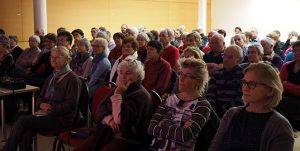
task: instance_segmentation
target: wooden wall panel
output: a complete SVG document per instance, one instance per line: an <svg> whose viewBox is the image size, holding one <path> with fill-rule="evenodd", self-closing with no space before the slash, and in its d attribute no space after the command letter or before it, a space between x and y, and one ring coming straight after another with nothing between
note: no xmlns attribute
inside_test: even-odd
<svg viewBox="0 0 300 151"><path fill-rule="evenodd" d="M144 26L150 29L154 29L159 30L164 27L178 28L179 25L185 25L188 32L197 26L198 4L198 0L120 0L47 0L48 32L52 32L56 33L56 29L61 26L66 27L70 32L76 28L81 28L85 33L85 37L91 38L90 33L91 27L96 27L103 26L110 30L112 33L120 31L120 25L124 23L128 24L130 26ZM4 28L8 34L16 34L19 38L21 42L24 41L21 45L23 47L28 47L28 37L33 34L33 0L0 0L0 28ZM21 15L15 15L21 12Z"/></svg>

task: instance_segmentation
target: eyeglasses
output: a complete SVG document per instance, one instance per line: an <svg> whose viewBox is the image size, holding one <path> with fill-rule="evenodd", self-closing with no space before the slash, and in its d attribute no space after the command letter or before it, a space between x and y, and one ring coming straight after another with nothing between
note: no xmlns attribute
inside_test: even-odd
<svg viewBox="0 0 300 151"><path fill-rule="evenodd" d="M255 89L257 85L265 85L267 84L252 81L248 81L248 83L246 80L242 80L242 87L245 87L247 85L248 88L251 89Z"/></svg>
<svg viewBox="0 0 300 151"><path fill-rule="evenodd" d="M104 48L104 46L98 45L90 45L95 48L100 48L100 47Z"/></svg>
<svg viewBox="0 0 300 151"><path fill-rule="evenodd" d="M181 72L179 72L178 75L178 77L180 77L192 79L199 79L201 78L196 78L198 77L192 75L189 73L184 74Z"/></svg>

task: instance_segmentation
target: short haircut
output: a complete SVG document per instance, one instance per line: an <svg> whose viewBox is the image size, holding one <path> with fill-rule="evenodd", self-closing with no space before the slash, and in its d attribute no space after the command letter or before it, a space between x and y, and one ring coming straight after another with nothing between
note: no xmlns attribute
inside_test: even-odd
<svg viewBox="0 0 300 151"><path fill-rule="evenodd" d="M235 27L235 31L237 29L242 32L242 29L239 27Z"/></svg>
<svg viewBox="0 0 300 151"><path fill-rule="evenodd" d="M34 38L39 44L41 41L40 37L36 35L33 35L29 37L29 39L32 38Z"/></svg>
<svg viewBox="0 0 300 151"><path fill-rule="evenodd" d="M130 43L133 49L136 51L140 48L139 47L137 40L133 37L127 37L123 40L123 44L121 45L124 45L128 43Z"/></svg>
<svg viewBox="0 0 300 151"><path fill-rule="evenodd" d="M125 35L123 33L119 32L118 32L113 35L113 39L116 39L114 38L118 37L122 39L126 38L125 37Z"/></svg>
<svg viewBox="0 0 300 151"><path fill-rule="evenodd" d="M165 33L172 39L174 38L174 34L173 30L169 28L164 28L166 29L162 29L160 32L160 33L164 32Z"/></svg>
<svg viewBox="0 0 300 151"><path fill-rule="evenodd" d="M106 32L107 31L105 27L102 26L100 27L99 28L100 31L105 31Z"/></svg>
<svg viewBox="0 0 300 151"><path fill-rule="evenodd" d="M208 82L209 78L209 76L206 63L202 60L191 57L192 58L184 58L180 59L180 68L188 68L193 70L196 78L198 81L199 82L198 89L201 94L204 94L204 89Z"/></svg>
<svg viewBox="0 0 300 151"><path fill-rule="evenodd" d="M278 41L279 40L279 36L276 32L272 32L268 34L267 33L267 37L268 37L274 40L274 41Z"/></svg>
<svg viewBox="0 0 300 151"><path fill-rule="evenodd" d="M300 40L297 40L292 46L293 50L295 47L300 47Z"/></svg>
<svg viewBox="0 0 300 151"><path fill-rule="evenodd" d="M243 33L245 34L244 35L250 39L253 39L253 34L251 32L247 31Z"/></svg>
<svg viewBox="0 0 300 151"><path fill-rule="evenodd" d="M84 32L80 29L77 29L73 30L71 34L74 35L76 33L80 34L83 38L84 36Z"/></svg>
<svg viewBox="0 0 300 151"><path fill-rule="evenodd" d="M63 31L57 34L59 35L56 37L61 37L62 36L67 38L67 43L68 41L71 46L73 39L73 38L72 34L69 32L67 31Z"/></svg>
<svg viewBox="0 0 300 151"><path fill-rule="evenodd" d="M200 45L201 41L201 37L199 33L197 32L193 32L189 33L186 37L186 38L189 37L194 37L195 41L199 43Z"/></svg>
<svg viewBox="0 0 300 151"><path fill-rule="evenodd" d="M242 62L243 56L243 51L241 47L235 44L234 44L232 45L231 45L225 48L225 52L228 48L229 49L233 48L231 49L235 50L235 57L238 57L239 60L240 58Z"/></svg>
<svg viewBox="0 0 300 151"><path fill-rule="evenodd" d="M261 40L264 41L268 44L272 46L274 46L274 40L269 37L265 37L265 38Z"/></svg>
<svg viewBox="0 0 300 151"><path fill-rule="evenodd" d="M85 38L80 39L77 43L77 44L81 44L85 46L88 53L92 48L91 47L90 41L87 39Z"/></svg>
<svg viewBox="0 0 300 151"><path fill-rule="evenodd" d="M5 35L5 31L4 30L0 28L0 34L1 34Z"/></svg>
<svg viewBox="0 0 300 151"><path fill-rule="evenodd" d="M150 40L147 34L145 33L140 33L137 35L137 39L139 37L143 38L146 42L149 42Z"/></svg>
<svg viewBox="0 0 300 151"><path fill-rule="evenodd" d="M153 30L149 31L152 33L154 39L152 40L158 40L158 35L159 35L157 30Z"/></svg>
<svg viewBox="0 0 300 151"><path fill-rule="evenodd" d="M61 33L59 32L67 31L65 27L59 27L57 30L57 34Z"/></svg>
<svg viewBox="0 0 300 151"><path fill-rule="evenodd" d="M250 48L255 48L257 52L260 56L263 56L264 55L264 51L262 45L260 43L256 42L252 43L248 46L248 50Z"/></svg>
<svg viewBox="0 0 300 151"><path fill-rule="evenodd" d="M271 65L264 63L251 63L244 71L245 76L249 71L256 73L255 74L255 75L259 81L255 81L262 83L268 87L271 88L270 92L267 94L270 94L270 96L268 96L265 103L264 102L265 107L272 108L276 107L279 103L282 98L283 88L282 83L280 79L277 71Z"/></svg>
<svg viewBox="0 0 300 151"><path fill-rule="evenodd" d="M194 56L193 57L197 59L203 59L203 55L199 52L202 51L197 47L189 46L183 50L183 54L184 53L188 51L189 51L194 53Z"/></svg>
<svg viewBox="0 0 300 151"><path fill-rule="evenodd" d="M103 38L99 37L101 38L95 38L93 42L93 43L98 42L104 46L105 48L104 54L105 53L107 56L109 54L108 43L107 39Z"/></svg>
<svg viewBox="0 0 300 151"><path fill-rule="evenodd" d="M101 31L97 32L96 36L97 38L101 38L108 39L107 36L108 38L107 33L108 32L104 31L99 30Z"/></svg>
<svg viewBox="0 0 300 151"><path fill-rule="evenodd" d="M70 63L71 59L72 60L70 52L65 46L58 46L53 48L52 47L51 51L56 51L60 53L60 56L67 59L67 63Z"/></svg>
<svg viewBox="0 0 300 151"><path fill-rule="evenodd" d="M57 42L57 36L53 33L49 33L45 35L44 39L48 39L52 41L52 42L56 44Z"/></svg>
<svg viewBox="0 0 300 151"><path fill-rule="evenodd" d="M18 43L18 39L16 35L9 35L8 38L13 41L17 43Z"/></svg>
<svg viewBox="0 0 300 151"><path fill-rule="evenodd" d="M129 58L128 58L126 59L125 59L119 64L117 68L118 74L119 76L120 74L120 70L122 67L126 67L134 73L137 77L137 81L141 82L144 79L145 75L144 67L142 63L141 62L141 61Z"/></svg>
<svg viewBox="0 0 300 151"><path fill-rule="evenodd" d="M223 29L218 29L217 32L225 37L226 37L226 31Z"/></svg>
<svg viewBox="0 0 300 151"><path fill-rule="evenodd" d="M234 37L238 37L242 39L243 39L244 42L246 42L246 38L245 34L243 34L239 33L241 34L237 34L233 37L236 38Z"/></svg>
<svg viewBox="0 0 300 151"><path fill-rule="evenodd" d="M162 44L157 40L152 40L147 43L147 47L152 47L156 49L157 53L161 54L160 53L162 52L163 48Z"/></svg>
<svg viewBox="0 0 300 151"><path fill-rule="evenodd" d="M0 34L0 44L2 44L4 48L5 47L7 49L11 48L10 47L10 39L6 36L4 34Z"/></svg>

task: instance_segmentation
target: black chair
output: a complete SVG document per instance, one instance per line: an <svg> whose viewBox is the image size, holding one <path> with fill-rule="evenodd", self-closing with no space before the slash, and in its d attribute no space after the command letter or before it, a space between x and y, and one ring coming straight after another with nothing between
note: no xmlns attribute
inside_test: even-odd
<svg viewBox="0 0 300 151"><path fill-rule="evenodd" d="M95 133L96 129L96 127L90 127L86 127L78 128L66 130L59 133L59 134L56 138L56 142L53 143L57 144L53 146L58 150L56 151L65 150L64 145L63 147L64 144L70 146L75 146L79 144L85 140L90 134ZM98 121L97 113L99 104L109 96L112 92L116 84L112 82L105 82L105 83L97 88L92 98L92 100L90 104L89 102L89 106L92 122L94 122L88 125L97 125Z"/></svg>

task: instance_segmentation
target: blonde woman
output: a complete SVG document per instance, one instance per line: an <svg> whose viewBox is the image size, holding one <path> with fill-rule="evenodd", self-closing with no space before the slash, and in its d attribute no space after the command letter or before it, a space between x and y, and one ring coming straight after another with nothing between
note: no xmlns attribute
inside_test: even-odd
<svg viewBox="0 0 300 151"><path fill-rule="evenodd" d="M219 128L211 145L209 151L221 151L236 150L251 151L249 150L258 151L292 151L293 149L294 140L291 126L286 118L285 118L279 113L272 109L276 107L281 99L281 95L284 90L277 72L272 66L264 63L251 63L245 70L245 74L243 80L243 99L246 104L245 106L237 107L232 108L226 112L221 121Z"/></svg>
<svg viewBox="0 0 300 151"><path fill-rule="evenodd" d="M148 129L148 133L155 137L150 147L153 150L176 150L193 151L195 146L194 146L199 132L200 132L206 123L209 118L211 107L208 101L204 98L203 94L204 88L208 81L208 73L206 65L203 60L192 58L186 58L181 60L181 68L179 74L179 93L169 96L164 103L161 103L156 112L152 118Z"/></svg>

